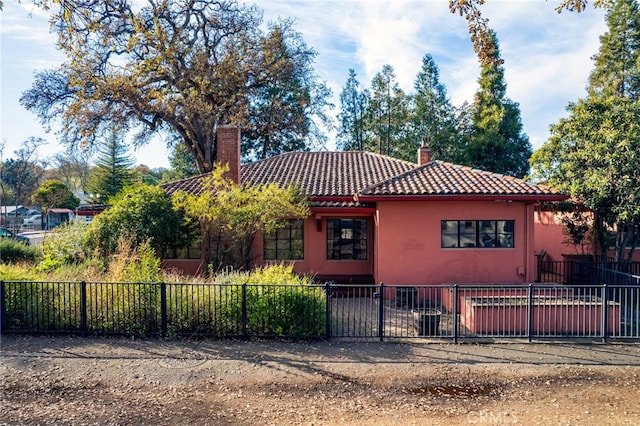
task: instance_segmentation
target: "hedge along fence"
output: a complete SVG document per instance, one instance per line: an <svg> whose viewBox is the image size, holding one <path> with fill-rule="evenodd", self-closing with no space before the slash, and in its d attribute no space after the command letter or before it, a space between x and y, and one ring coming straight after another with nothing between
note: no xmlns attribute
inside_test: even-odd
<svg viewBox="0 0 640 426"><path fill-rule="evenodd" d="M0 281L0 314L3 333L62 333L85 334L120 334L144 337L153 335L170 336L198 335L224 337L277 336L303 338L325 337L327 332L327 301L323 287L308 285L198 284L136 283L48 282Z"/></svg>

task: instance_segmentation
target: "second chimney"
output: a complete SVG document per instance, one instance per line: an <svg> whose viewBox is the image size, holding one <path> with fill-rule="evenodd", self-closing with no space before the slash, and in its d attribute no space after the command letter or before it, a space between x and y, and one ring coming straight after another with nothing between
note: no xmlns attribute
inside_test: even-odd
<svg viewBox="0 0 640 426"><path fill-rule="evenodd" d="M422 142L421 146L418 150L418 165L421 166L431 162L432 151L430 147L428 145L426 138L422 138Z"/></svg>
<svg viewBox="0 0 640 426"><path fill-rule="evenodd" d="M217 162L221 165L228 165L229 169L227 173L225 173L224 177L238 184L242 183L241 182L240 145L240 130L238 127L227 125L217 127L216 134L216 144Z"/></svg>

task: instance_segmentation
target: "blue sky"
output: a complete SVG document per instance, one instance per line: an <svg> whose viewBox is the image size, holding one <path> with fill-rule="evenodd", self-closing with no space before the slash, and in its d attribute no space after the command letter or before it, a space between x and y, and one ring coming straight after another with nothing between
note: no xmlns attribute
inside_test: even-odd
<svg viewBox="0 0 640 426"><path fill-rule="evenodd" d="M372 78L386 63L394 67L400 86L410 93L424 54L431 53L440 70L440 77L454 106L472 100L477 86L479 67L468 34L465 19L449 12L447 0L404 1L400 0L261 0L252 2L264 11L265 22L279 17L291 17L308 45L317 51L315 70L334 92L334 103L339 106L338 97L351 67L355 70L361 83L368 87ZM524 127L534 148L538 148L548 138L548 128L566 114L566 104L584 96L588 76L593 67L592 57L599 49L599 38L606 30L603 11L590 8L583 14L556 13L554 9L559 0L488 0L481 10L498 36L504 63L508 97L519 103ZM50 33L46 15L32 7L30 0L8 0L0 17L1 96L0 139L5 145L3 156L5 160L30 136L42 137L50 142L38 152L41 160L63 151L54 132L45 133L35 116L20 105L18 100L22 92L30 87L35 71L60 64L64 59L55 47L56 37ZM154 167L167 167L169 153L162 140L156 139L144 148L132 152L138 163ZM333 140L326 148L334 149ZM330 115L336 117L337 108Z"/></svg>

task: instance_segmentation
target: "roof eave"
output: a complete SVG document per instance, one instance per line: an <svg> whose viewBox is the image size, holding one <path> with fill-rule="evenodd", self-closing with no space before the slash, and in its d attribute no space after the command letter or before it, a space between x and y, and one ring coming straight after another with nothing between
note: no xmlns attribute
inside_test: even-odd
<svg viewBox="0 0 640 426"><path fill-rule="evenodd" d="M554 201L561 201L570 198L566 195L562 194L435 194L433 195L357 195L357 200L362 203L367 202L392 201L506 201L529 202Z"/></svg>

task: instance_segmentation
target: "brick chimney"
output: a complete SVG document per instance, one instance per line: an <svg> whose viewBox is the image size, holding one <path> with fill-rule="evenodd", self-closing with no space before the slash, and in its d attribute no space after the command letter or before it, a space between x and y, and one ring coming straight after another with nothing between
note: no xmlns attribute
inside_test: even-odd
<svg viewBox="0 0 640 426"><path fill-rule="evenodd" d="M227 164L230 170L225 174L225 178L227 178L238 184L241 182L240 145L240 129L237 127L229 125L222 126L218 126L216 131L217 155L217 162L221 165Z"/></svg>
<svg viewBox="0 0 640 426"><path fill-rule="evenodd" d="M428 140L424 137L423 136L421 146L418 151L418 165L421 166L430 162L431 162L431 157L432 153L431 149L428 145Z"/></svg>

